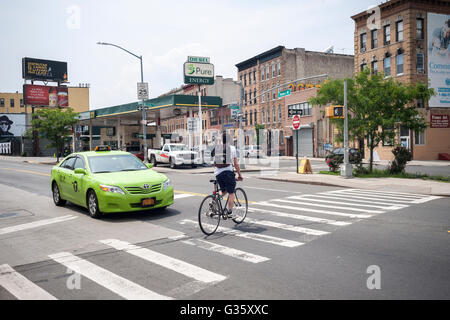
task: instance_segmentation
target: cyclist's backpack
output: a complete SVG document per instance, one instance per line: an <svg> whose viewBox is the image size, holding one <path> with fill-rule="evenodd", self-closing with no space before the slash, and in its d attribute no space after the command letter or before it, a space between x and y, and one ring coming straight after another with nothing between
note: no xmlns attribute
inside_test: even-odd
<svg viewBox="0 0 450 320"><path fill-rule="evenodd" d="M227 167L232 164L232 157L231 146L229 145L218 144L213 151L214 163L215 167L219 168L223 168Z"/></svg>

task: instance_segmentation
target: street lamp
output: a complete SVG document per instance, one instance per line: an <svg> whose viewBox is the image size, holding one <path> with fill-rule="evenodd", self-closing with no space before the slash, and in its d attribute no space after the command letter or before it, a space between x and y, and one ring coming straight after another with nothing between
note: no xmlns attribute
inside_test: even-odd
<svg viewBox="0 0 450 320"><path fill-rule="evenodd" d="M146 128L146 114L145 105L145 101L143 98L142 103L142 124L143 130L144 150L144 162L147 163L148 161L147 149ZM141 83L143 83L144 82L143 77L143 65L142 56L139 56L117 45L109 43L103 42L97 42L98 45L107 45L115 47L120 49L126 52L139 59L140 60L141 78Z"/></svg>

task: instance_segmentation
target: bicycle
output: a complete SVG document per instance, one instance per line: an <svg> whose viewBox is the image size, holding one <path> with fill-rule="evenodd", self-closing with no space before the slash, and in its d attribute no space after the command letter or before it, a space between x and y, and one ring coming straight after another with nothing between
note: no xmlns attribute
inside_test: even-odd
<svg viewBox="0 0 450 320"><path fill-rule="evenodd" d="M200 228L205 235L209 236L215 233L218 228L221 219L228 220L229 218L227 213L228 197L224 207L221 200L224 198L220 195L218 183L216 179L209 181L214 184L214 190L212 194L204 198L200 206L198 216ZM231 219L238 225L244 221L248 212L248 200L245 191L241 188L235 188L235 196L233 212Z"/></svg>

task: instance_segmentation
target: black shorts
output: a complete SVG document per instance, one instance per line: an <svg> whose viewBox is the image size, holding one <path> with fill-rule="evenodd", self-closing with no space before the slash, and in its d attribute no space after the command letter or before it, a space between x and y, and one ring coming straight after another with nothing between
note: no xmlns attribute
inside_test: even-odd
<svg viewBox="0 0 450 320"><path fill-rule="evenodd" d="M224 171L216 177L217 180L219 184L221 191L225 191L229 193L230 194L235 193L236 184L236 180L234 172L230 171Z"/></svg>

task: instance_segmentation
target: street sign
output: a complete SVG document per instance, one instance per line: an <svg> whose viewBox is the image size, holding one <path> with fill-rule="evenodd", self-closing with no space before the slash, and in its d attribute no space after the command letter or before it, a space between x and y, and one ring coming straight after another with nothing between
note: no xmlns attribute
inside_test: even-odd
<svg viewBox="0 0 450 320"><path fill-rule="evenodd" d="M147 100L149 97L148 87L148 83L139 83L137 84L138 100Z"/></svg>
<svg viewBox="0 0 450 320"><path fill-rule="evenodd" d="M278 97L281 98L288 96L290 96L292 92L291 89L286 90L281 92L279 92Z"/></svg>
<svg viewBox="0 0 450 320"><path fill-rule="evenodd" d="M241 108L237 105L231 105L227 108L234 110L238 110Z"/></svg>
<svg viewBox="0 0 450 320"><path fill-rule="evenodd" d="M290 118L294 116L295 115L303 116L303 110L299 109L289 109L288 111L288 115Z"/></svg>
<svg viewBox="0 0 450 320"><path fill-rule="evenodd" d="M192 117L187 119L187 130L192 133L192 132L196 132L200 130L200 119L196 117Z"/></svg>
<svg viewBox="0 0 450 320"><path fill-rule="evenodd" d="M202 57L192 56L188 56L188 60L187 61L191 63L202 63L209 64L210 62L210 58L208 57Z"/></svg>
<svg viewBox="0 0 450 320"><path fill-rule="evenodd" d="M292 122L293 124L293 129L295 130L299 130L300 126L300 116L296 115L293 118Z"/></svg>
<svg viewBox="0 0 450 320"><path fill-rule="evenodd" d="M185 62L184 65L184 80L185 84L203 84L210 85L214 84L214 65L205 63L197 63Z"/></svg>

